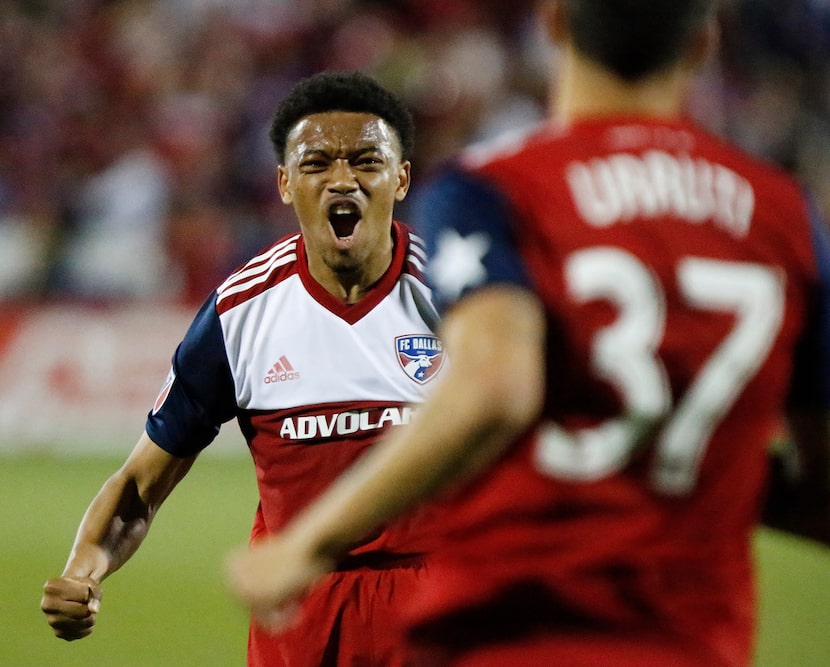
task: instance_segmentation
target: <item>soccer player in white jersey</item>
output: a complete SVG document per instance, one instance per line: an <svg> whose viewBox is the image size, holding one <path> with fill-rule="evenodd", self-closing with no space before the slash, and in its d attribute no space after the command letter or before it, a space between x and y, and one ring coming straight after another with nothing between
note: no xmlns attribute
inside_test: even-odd
<svg viewBox="0 0 830 667"><path fill-rule="evenodd" d="M400 100L368 77L355 73L323 73L300 82L278 109L270 133L279 160L278 187L283 202L294 207L301 231L281 239L235 272L207 299L175 353L170 374L147 420L146 429L124 464L102 487L83 519L64 573L46 583L41 606L57 636L71 641L91 634L100 605L102 580L123 565L140 546L161 504L228 419L237 418L256 466L260 497L251 537L253 542L279 529L389 428L406 423L443 365L442 346L433 333L437 317L421 273L425 259L420 240L392 217L395 204L406 196L410 183L411 117ZM300 622L276 636L251 623L247 664L259 667L303 667L361 665L402 666L392 621L395 602L406 593L422 571L427 512L390 525L352 548L304 604Z"/></svg>

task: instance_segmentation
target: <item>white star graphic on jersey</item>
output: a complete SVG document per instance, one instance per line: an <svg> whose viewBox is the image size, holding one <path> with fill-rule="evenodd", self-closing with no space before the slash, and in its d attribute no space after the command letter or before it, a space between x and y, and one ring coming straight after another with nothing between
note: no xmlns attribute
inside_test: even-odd
<svg viewBox="0 0 830 667"><path fill-rule="evenodd" d="M482 260L490 249L491 241L489 235L483 232L477 232L464 237L451 228L442 232L437 241L436 253L432 259L430 270L432 280L437 289L449 298L457 298L465 288L479 285L486 279L487 273Z"/></svg>

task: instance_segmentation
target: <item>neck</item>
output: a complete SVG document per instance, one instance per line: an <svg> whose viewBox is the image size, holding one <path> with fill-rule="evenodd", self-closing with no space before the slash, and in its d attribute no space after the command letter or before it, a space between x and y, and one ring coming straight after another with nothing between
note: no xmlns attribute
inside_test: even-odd
<svg viewBox="0 0 830 667"><path fill-rule="evenodd" d="M330 294L344 303L351 304L359 302L375 285L382 277L392 263L394 252L394 245L390 236L388 243L379 248L368 257L360 258L352 258L348 261L328 261L319 255L308 253L307 258L309 272L314 280Z"/></svg>
<svg viewBox="0 0 830 667"><path fill-rule="evenodd" d="M328 267L321 268L314 266L310 261L309 266L309 273L327 292L343 303L349 304L358 303L382 276L385 270L378 273L368 273L361 271L345 271L341 270L335 271Z"/></svg>
<svg viewBox="0 0 830 667"><path fill-rule="evenodd" d="M361 301L366 294L380 279L385 271L385 269L376 275L353 275L348 273L337 275L333 288L328 291L347 304L353 304Z"/></svg>
<svg viewBox="0 0 830 667"><path fill-rule="evenodd" d="M632 82L622 79L571 49L565 49L561 52L560 75L557 82L556 99L553 106L554 117L558 120L567 121L616 115L634 115L668 119L678 117L681 113L687 82L686 70L681 66Z"/></svg>

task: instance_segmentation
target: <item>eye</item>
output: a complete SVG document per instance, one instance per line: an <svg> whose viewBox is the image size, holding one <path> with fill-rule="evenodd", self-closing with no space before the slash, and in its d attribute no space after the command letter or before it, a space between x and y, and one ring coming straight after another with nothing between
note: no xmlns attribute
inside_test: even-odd
<svg viewBox="0 0 830 667"><path fill-rule="evenodd" d="M384 162L382 158L378 156L374 155L363 155L355 160L354 165L360 167L369 169L383 166Z"/></svg>
<svg viewBox="0 0 830 667"><path fill-rule="evenodd" d="M299 164L299 169L303 172L318 172L327 168L327 164L325 160L318 158L303 159Z"/></svg>

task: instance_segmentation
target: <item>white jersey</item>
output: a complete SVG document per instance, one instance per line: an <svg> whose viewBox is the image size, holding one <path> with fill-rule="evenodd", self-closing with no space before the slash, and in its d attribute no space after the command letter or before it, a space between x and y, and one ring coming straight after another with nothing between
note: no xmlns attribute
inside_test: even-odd
<svg viewBox="0 0 830 667"><path fill-rule="evenodd" d="M422 250L412 244L406 262L411 265L393 281L394 275L387 276L388 293L380 286L364 298L369 301L349 306L333 299L304 272L298 271L297 248L301 239L298 234L278 244L231 277L219 289L216 301L238 405L242 410L274 410L306 405L352 401L420 401L424 396L427 381L433 377L442 358L440 345L432 332L436 320L427 289L419 277L408 271L423 262Z"/></svg>
<svg viewBox="0 0 830 667"><path fill-rule="evenodd" d="M401 223L393 223L395 246L392 264L375 286L356 304L344 304L325 291L309 274L302 235L296 234L284 238L247 263L220 286L203 307L176 352L168 381L147 420L148 435L170 453L185 457L210 444L222 423L236 417L252 453L260 486L261 508L254 533L273 532L325 487L388 427L408 423L415 405L423 399L444 362L443 348L434 333L438 318L422 274L426 258L420 240Z"/></svg>

